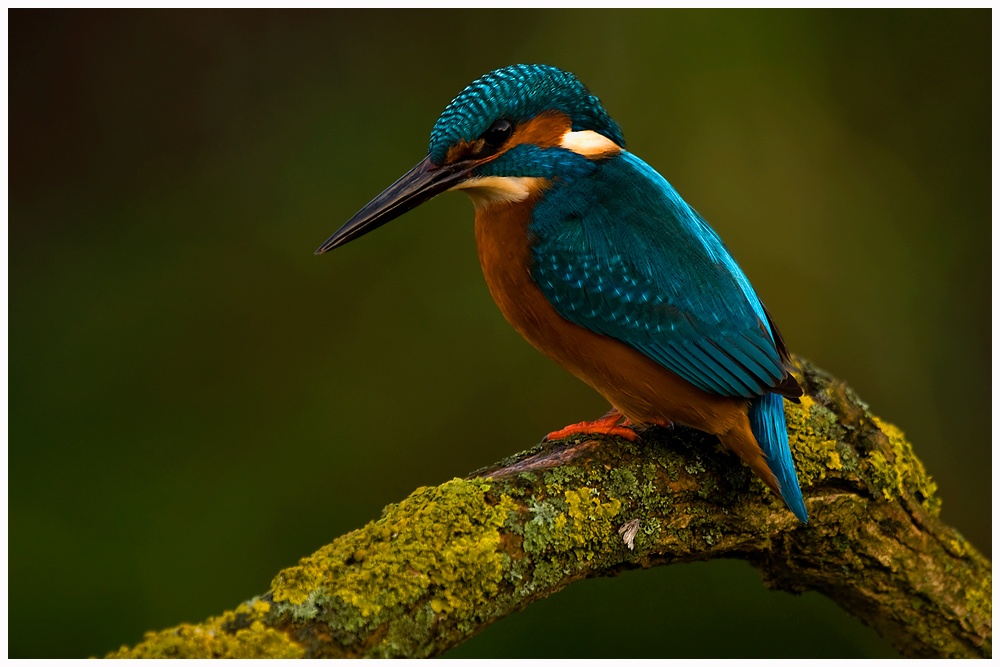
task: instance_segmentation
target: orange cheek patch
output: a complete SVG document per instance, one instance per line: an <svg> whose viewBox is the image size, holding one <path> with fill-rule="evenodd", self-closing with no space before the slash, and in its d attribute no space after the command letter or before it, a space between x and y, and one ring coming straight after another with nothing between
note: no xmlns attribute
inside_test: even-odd
<svg viewBox="0 0 1000 667"><path fill-rule="evenodd" d="M482 159L490 160L519 144L530 144L545 148L561 146L564 135L571 129L571 122L569 116L561 112L555 111L546 111L532 119L519 125L499 153ZM483 139L477 139L471 142L463 140L449 148L445 158L445 163L449 164L473 157L483 148Z"/></svg>
<svg viewBox="0 0 1000 667"><path fill-rule="evenodd" d="M532 144L544 148L560 146L563 136L571 129L571 122L569 116L561 112L555 111L546 111L532 119L519 125L505 147L508 150L514 146L521 144Z"/></svg>

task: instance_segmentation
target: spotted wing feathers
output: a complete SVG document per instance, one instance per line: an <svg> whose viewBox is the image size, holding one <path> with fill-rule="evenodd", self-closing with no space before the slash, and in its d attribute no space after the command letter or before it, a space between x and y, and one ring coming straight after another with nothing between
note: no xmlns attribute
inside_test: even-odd
<svg viewBox="0 0 1000 667"><path fill-rule="evenodd" d="M535 279L541 290L562 316L593 331L613 337L632 346L700 388L713 393L750 397L762 394L779 386L785 375L777 350L764 326L753 313L736 321L699 317L690 295L678 294L657 284L651 277L643 276L616 254L601 256L552 248L536 262Z"/></svg>
<svg viewBox="0 0 1000 667"><path fill-rule="evenodd" d="M537 206L531 231L535 236L532 276L538 286L560 315L575 323L628 344L706 392L751 398L768 392L796 397L802 392L783 366L788 352L747 280L714 231L686 204L660 175L629 153L597 167L589 176L559 189Z"/></svg>

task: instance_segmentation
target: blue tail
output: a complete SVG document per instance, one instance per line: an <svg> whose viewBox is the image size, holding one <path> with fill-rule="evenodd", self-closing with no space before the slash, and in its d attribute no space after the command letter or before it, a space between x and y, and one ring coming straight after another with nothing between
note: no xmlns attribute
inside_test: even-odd
<svg viewBox="0 0 1000 667"><path fill-rule="evenodd" d="M766 457L768 466L777 478L782 498L798 519L804 523L809 521L801 493L789 447L783 405L783 397L777 394L769 393L752 399L749 410L749 418L751 430Z"/></svg>

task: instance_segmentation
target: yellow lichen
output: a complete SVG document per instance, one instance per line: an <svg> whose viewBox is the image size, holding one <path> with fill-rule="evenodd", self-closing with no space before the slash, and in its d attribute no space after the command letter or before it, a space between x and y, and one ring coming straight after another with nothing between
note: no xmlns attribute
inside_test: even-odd
<svg viewBox="0 0 1000 667"><path fill-rule="evenodd" d="M895 461L890 463L884 454L876 450L869 455L868 460L872 467L872 480L880 489L887 500L891 500L897 496L902 496L908 491L920 496L921 503L928 512L936 516L940 511L941 501L934 495L938 487L927 473L921 461L916 457L911 444L907 441L903 432L896 426L873 416L874 423L887 438Z"/></svg>
<svg viewBox="0 0 1000 667"><path fill-rule="evenodd" d="M834 470L840 470L844 467L841 461L839 453L836 451L830 451L828 454L827 467Z"/></svg>
<svg viewBox="0 0 1000 667"><path fill-rule="evenodd" d="M869 462L872 467L872 479L874 484L880 488L886 500L893 500L897 491L902 492L902 485L900 477L897 470L887 459L882 452L874 451L869 455Z"/></svg>
<svg viewBox="0 0 1000 667"><path fill-rule="evenodd" d="M981 622L987 621L992 618L992 582L990 577L985 583L984 588L966 588L965 595L966 607L969 613L977 617L976 621Z"/></svg>
<svg viewBox="0 0 1000 667"><path fill-rule="evenodd" d="M559 514L555 519L551 543L556 552L573 552L578 560L591 560L595 552L612 534L617 527L612 520L621 510L621 502L614 498L602 503L596 489L582 487L575 490L566 490L563 495L568 508L566 514Z"/></svg>
<svg viewBox="0 0 1000 667"><path fill-rule="evenodd" d="M361 617L368 617L394 605L408 604L431 591L430 605L435 613L467 612L497 592L502 576L502 558L499 552L500 532L508 512L517 506L506 494L495 507L486 501L485 494L490 487L489 482L455 479L438 487L421 487L399 504L387 507L382 518L337 540L279 574L271 584L275 602L303 603L318 591L327 598L335 597L357 610Z"/></svg>
<svg viewBox="0 0 1000 667"><path fill-rule="evenodd" d="M808 395L802 395L799 404L785 401L785 412L789 443L794 456L800 484L805 487L816 480L823 479L829 469L838 470L842 469L843 465L836 448L837 442L831 431L836 420L830 411L819 405Z"/></svg>
<svg viewBox="0 0 1000 667"><path fill-rule="evenodd" d="M260 619L271 609L268 603L256 599L251 605L244 604L198 625L184 624L162 631L145 633L144 640L132 648L123 645L118 651L107 654L106 658L302 658L306 651L283 632L266 626Z"/></svg>
<svg viewBox="0 0 1000 667"><path fill-rule="evenodd" d="M962 540L956 539L951 539L946 543L951 547L951 551L957 556L959 557L963 557L969 552Z"/></svg>

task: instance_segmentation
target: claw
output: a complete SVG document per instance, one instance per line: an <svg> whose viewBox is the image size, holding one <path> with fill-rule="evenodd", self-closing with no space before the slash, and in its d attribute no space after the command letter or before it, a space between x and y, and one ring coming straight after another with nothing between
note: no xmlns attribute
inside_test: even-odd
<svg viewBox="0 0 1000 667"><path fill-rule="evenodd" d="M638 434L625 426L632 423L627 419L623 425L618 425L624 416L618 410L614 408L598 420L587 422L582 422L567 426L562 429L550 433L543 438L542 442L566 438L573 435L582 434L601 434L618 436L634 442L638 439Z"/></svg>

